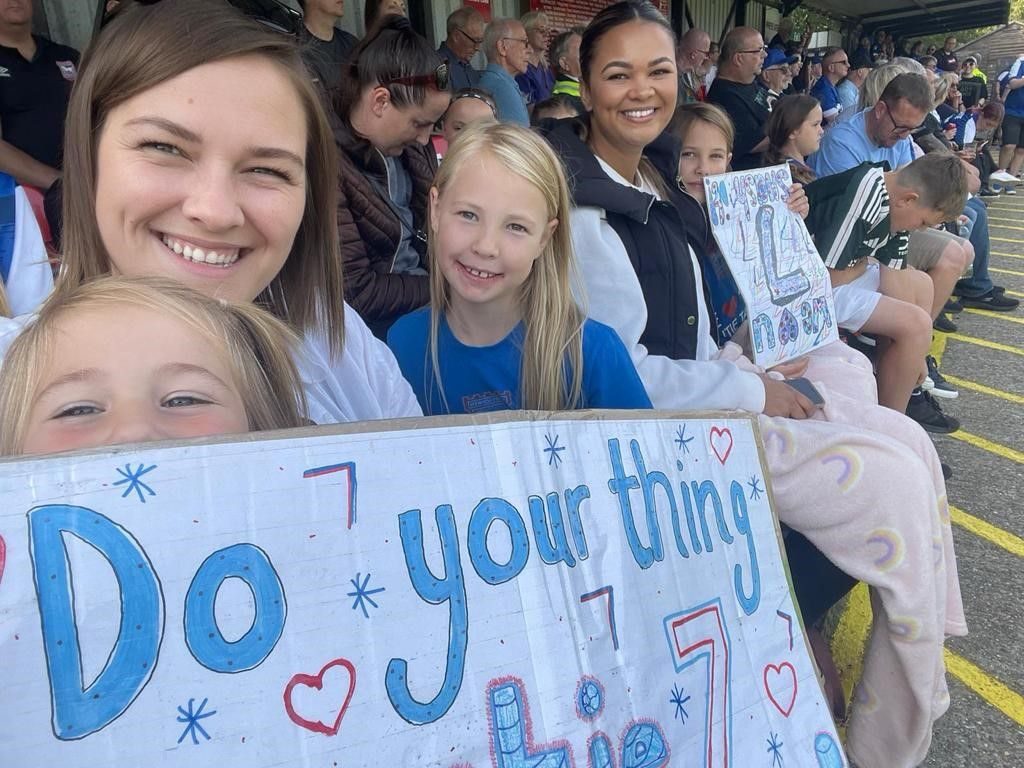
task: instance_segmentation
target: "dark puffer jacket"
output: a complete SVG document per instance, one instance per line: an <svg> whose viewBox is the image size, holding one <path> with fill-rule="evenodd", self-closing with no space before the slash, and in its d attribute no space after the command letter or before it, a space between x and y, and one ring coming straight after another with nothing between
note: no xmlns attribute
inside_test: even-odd
<svg viewBox="0 0 1024 768"><path fill-rule="evenodd" d="M380 191L388 188L386 164L383 155L366 141L354 135L348 126L334 119L334 136L339 150L338 201L337 222L344 274L345 297L378 337L384 338L388 327L399 317L429 302L429 278L422 275L392 273L401 237L401 226L399 217ZM436 155L429 146L412 145L406 148L400 158L412 181L413 188L411 201L414 223L413 245L421 257L421 266L426 267L426 234L428 193L437 169Z"/></svg>

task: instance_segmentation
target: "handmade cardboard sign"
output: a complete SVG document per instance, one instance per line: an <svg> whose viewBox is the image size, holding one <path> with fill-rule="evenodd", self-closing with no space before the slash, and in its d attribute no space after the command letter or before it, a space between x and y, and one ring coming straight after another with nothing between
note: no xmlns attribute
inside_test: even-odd
<svg viewBox="0 0 1024 768"><path fill-rule="evenodd" d="M832 290L827 271L801 218L785 206L791 181L788 165L710 176L704 179L707 204L715 239L747 305L754 362L766 368L793 359L838 339Z"/></svg>
<svg viewBox="0 0 1024 768"><path fill-rule="evenodd" d="M839 767L846 765L811 663L789 589L754 422L724 414L598 414L383 422L225 441L124 449L0 464L0 737L5 768L44 766L415 766L652 768L665 765Z"/></svg>

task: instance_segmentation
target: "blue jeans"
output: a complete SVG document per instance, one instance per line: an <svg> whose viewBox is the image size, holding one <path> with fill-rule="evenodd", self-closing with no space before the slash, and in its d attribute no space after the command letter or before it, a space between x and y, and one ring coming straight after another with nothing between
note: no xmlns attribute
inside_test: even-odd
<svg viewBox="0 0 1024 768"><path fill-rule="evenodd" d="M969 232L968 239L975 251L975 258L973 264L973 272L970 278L961 279L957 284L958 294L973 297L982 296L993 289L993 284L989 276L988 268L990 244L987 209L983 202L977 197L973 197L968 200L964 210L964 215L968 217L968 224Z"/></svg>

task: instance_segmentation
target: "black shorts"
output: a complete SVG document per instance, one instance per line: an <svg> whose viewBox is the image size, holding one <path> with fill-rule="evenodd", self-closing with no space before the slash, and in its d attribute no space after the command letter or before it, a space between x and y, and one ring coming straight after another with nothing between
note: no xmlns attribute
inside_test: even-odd
<svg viewBox="0 0 1024 768"><path fill-rule="evenodd" d="M1006 114L1002 123L1002 141L1003 145L1012 145L1020 147L1024 146L1024 117L1018 117L1010 114Z"/></svg>

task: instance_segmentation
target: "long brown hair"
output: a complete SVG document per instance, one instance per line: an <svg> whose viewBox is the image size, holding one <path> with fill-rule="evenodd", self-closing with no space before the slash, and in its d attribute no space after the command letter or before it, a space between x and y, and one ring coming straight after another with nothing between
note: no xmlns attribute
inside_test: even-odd
<svg viewBox="0 0 1024 768"><path fill-rule="evenodd" d="M63 292L110 271L110 260L96 220L96 150L107 117L114 108L141 93L202 64L244 56L259 56L274 63L292 84L304 109L307 125L305 210L286 263L255 301L303 331L323 333L336 356L343 347L344 313L341 266L336 226L337 166L333 137L316 88L310 80L296 46L288 37L272 32L223 3L204 0L164 0L153 5L131 5L100 32L83 59L67 113L64 148L64 255L56 290Z"/></svg>
<svg viewBox="0 0 1024 768"><path fill-rule="evenodd" d="M788 163L790 159L783 149L788 142L791 135L800 128L812 110L820 105L818 99L804 94L796 94L782 97L775 103L765 129L769 144L763 156L763 162L765 166L784 164ZM790 166L794 181L806 184L815 179L801 166Z"/></svg>

